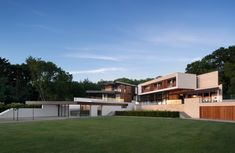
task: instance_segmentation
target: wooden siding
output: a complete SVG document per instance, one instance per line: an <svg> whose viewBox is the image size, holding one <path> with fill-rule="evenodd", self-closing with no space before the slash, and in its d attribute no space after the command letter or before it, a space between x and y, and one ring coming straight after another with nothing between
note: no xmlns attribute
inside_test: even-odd
<svg viewBox="0 0 235 153"><path fill-rule="evenodd" d="M125 102L131 102L133 99L134 94L134 90L132 86L122 85L119 86L120 90L121 88L121 92L120 96L122 100L123 98Z"/></svg>
<svg viewBox="0 0 235 153"><path fill-rule="evenodd" d="M208 119L212 119L227 120L235 120L235 106L200 106L200 118Z"/></svg>
<svg viewBox="0 0 235 153"><path fill-rule="evenodd" d="M103 88L106 88L103 90L108 91L113 91L113 86L111 85L107 85Z"/></svg>
<svg viewBox="0 0 235 153"><path fill-rule="evenodd" d="M153 91L164 89L174 87L176 86L176 77L174 77L169 79L163 80L159 82L152 83L148 85L142 86L141 91L142 89L142 93ZM161 86L157 86L157 84L161 84ZM169 82L172 80L172 83Z"/></svg>

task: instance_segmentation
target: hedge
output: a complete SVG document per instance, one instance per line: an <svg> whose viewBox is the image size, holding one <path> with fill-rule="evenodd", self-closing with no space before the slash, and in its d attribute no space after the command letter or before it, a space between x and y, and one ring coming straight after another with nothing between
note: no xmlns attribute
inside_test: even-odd
<svg viewBox="0 0 235 153"><path fill-rule="evenodd" d="M20 108L41 108L41 105L32 105L17 103L12 103L10 104L6 104L8 105L2 104L0 104L0 112L2 112L8 109L13 108L17 108L15 109Z"/></svg>
<svg viewBox="0 0 235 153"><path fill-rule="evenodd" d="M141 116L156 117L167 117L178 118L179 116L179 112L175 111L115 111L115 115L120 116Z"/></svg>

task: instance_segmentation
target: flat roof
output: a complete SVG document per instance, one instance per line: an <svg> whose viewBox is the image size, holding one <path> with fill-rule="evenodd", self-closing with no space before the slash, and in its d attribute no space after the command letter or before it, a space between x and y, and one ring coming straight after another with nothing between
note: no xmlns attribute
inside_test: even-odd
<svg viewBox="0 0 235 153"><path fill-rule="evenodd" d="M172 87L174 88L167 88L163 90L158 90L142 93L141 92L140 96L145 95L161 92L172 90L179 90L177 89L184 90L189 90L187 91L178 91L180 92L188 94L198 94L208 92L213 92L219 89L219 87L203 88L192 89L182 88Z"/></svg>
<svg viewBox="0 0 235 153"><path fill-rule="evenodd" d="M98 90L87 90L86 93L92 93L103 94L103 93L108 94L112 94L121 93L117 91L112 91Z"/></svg>
<svg viewBox="0 0 235 153"><path fill-rule="evenodd" d="M214 92L218 90L220 88L218 87L213 87L209 88L202 88L204 89L200 88L196 89L185 93L189 94L199 94L207 92Z"/></svg>
<svg viewBox="0 0 235 153"><path fill-rule="evenodd" d="M102 105L119 106L127 106L128 104L129 103L121 102L107 102L103 100L99 100L98 98L98 100L94 99L86 100L90 98L83 98L85 99L81 98L83 99L79 99L79 101L26 101L26 104L37 105L81 105L79 104L88 105Z"/></svg>
<svg viewBox="0 0 235 153"><path fill-rule="evenodd" d="M132 84L119 81L110 81L103 84L106 85L112 84L110 85L117 84L121 84L131 86L136 87L137 85Z"/></svg>
<svg viewBox="0 0 235 153"><path fill-rule="evenodd" d="M180 73L181 72L177 72L170 74L163 76L162 76L158 78L153 79L143 83L139 84L139 86L143 86L158 82L162 81L163 80L169 79L178 76L176 75Z"/></svg>

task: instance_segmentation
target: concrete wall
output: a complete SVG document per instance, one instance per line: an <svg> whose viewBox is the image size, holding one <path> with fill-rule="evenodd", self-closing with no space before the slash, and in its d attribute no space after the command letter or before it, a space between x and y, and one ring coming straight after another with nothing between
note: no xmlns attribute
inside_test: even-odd
<svg viewBox="0 0 235 153"><path fill-rule="evenodd" d="M195 118L200 118L200 106L235 106L235 99L234 101L230 101L226 102L227 101L222 102L208 103L200 103L200 98L188 98L184 100L184 104L171 104L165 105L167 104L159 105L154 105L148 104L150 105L144 105L142 104L136 105L136 110L151 110L168 111L177 111L181 112L182 116L181 114L182 117Z"/></svg>
<svg viewBox="0 0 235 153"><path fill-rule="evenodd" d="M200 118L200 111L199 113L200 109L199 111L200 99L198 98L188 98L186 99L185 99L184 103L183 112L187 115L189 116L187 117L196 118Z"/></svg>
<svg viewBox="0 0 235 153"><path fill-rule="evenodd" d="M133 103L128 103L128 104L127 108L123 108L120 106L108 106L106 105L102 106L102 116L109 116L114 115L115 111L121 111L134 110L135 104Z"/></svg>
<svg viewBox="0 0 235 153"><path fill-rule="evenodd" d="M143 105L139 104L141 105L136 105L136 110L153 110L168 111L178 111L182 112L184 107L183 108L183 104L171 104L167 105L163 104L164 105Z"/></svg>
<svg viewBox="0 0 235 153"><path fill-rule="evenodd" d="M196 75L194 74L181 73L177 73L177 84L176 84L178 88L189 89L196 89Z"/></svg>
<svg viewBox="0 0 235 153"><path fill-rule="evenodd" d="M34 108L34 116L37 117L51 117L58 116L58 109L57 105L46 105L42 106L42 108ZM18 112L19 117L32 117L33 115L33 108L20 108ZM0 114L0 118L13 118L13 114L14 114L16 118L17 111L12 110L14 109L9 109L1 113Z"/></svg>
<svg viewBox="0 0 235 153"><path fill-rule="evenodd" d="M216 71L212 72L203 74L197 76L198 82L198 88L204 88L217 87L219 84L218 71Z"/></svg>

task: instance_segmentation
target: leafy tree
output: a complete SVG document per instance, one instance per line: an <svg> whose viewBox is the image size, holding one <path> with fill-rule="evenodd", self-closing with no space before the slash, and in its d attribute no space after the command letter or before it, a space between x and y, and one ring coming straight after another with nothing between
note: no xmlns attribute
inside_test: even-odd
<svg viewBox="0 0 235 153"><path fill-rule="evenodd" d="M0 77L0 103L3 102L7 101L6 100L7 95L6 94L8 89L6 88L8 88L7 83L7 78L5 77Z"/></svg>
<svg viewBox="0 0 235 153"><path fill-rule="evenodd" d="M0 102L6 102L7 100L10 96L11 90L11 86L9 84L9 80L8 80L10 72L10 64L7 59L3 58L0 58L0 73L1 71L0 76Z"/></svg>
<svg viewBox="0 0 235 153"><path fill-rule="evenodd" d="M32 80L31 81L32 85L36 88L39 93L40 97L40 99L44 101L47 100L64 100L71 99L71 95L69 94L69 90L72 80L72 75L71 75L55 65L55 64L51 62L47 62L40 59L32 58L34 57L30 57L26 59L27 66L28 65Z"/></svg>
<svg viewBox="0 0 235 153"><path fill-rule="evenodd" d="M193 62L192 63L187 65L186 70L187 73L190 73L201 74L217 70L219 71L220 78L219 82L223 84L224 98L230 98L232 97L230 96L235 94L235 80L234 82L235 74L234 68L235 60L235 46L231 46L227 48L220 48L217 50L201 59L201 60Z"/></svg>
<svg viewBox="0 0 235 153"><path fill-rule="evenodd" d="M89 95L85 92L88 90L101 90L102 88L102 83L94 83L90 81L87 79L84 80L79 82L73 81L72 84L71 93L73 93L73 97L86 97Z"/></svg>

